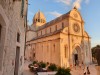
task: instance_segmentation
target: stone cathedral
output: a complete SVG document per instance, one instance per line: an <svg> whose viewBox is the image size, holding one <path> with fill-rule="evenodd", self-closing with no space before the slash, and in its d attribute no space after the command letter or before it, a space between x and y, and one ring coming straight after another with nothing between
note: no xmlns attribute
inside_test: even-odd
<svg viewBox="0 0 100 75"><path fill-rule="evenodd" d="M41 61L45 62L54 63L59 66L64 67L74 66L77 62L80 63L84 63L84 64L88 63L88 64L92 62L91 51L91 42L90 37L86 31L85 32L84 25L84 20L83 20L81 15L77 8L74 7L74 8L67 13L62 15L51 21L50 22L46 22L46 19L44 15L41 11L38 11L33 18L33 24L27 28L27 40L26 44L25 59L28 60L34 60Z"/></svg>

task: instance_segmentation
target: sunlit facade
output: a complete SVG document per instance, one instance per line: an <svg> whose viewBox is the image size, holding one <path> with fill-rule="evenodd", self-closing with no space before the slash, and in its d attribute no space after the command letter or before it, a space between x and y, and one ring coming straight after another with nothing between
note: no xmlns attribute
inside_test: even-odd
<svg viewBox="0 0 100 75"><path fill-rule="evenodd" d="M64 67L74 66L76 64L78 65L83 63L85 64L90 63L92 62L91 51L91 42L90 37L86 31L85 32L84 26L84 22L80 13L76 8L73 8L72 10L65 14L51 21L46 23L46 19L43 13L39 11L34 17L32 26L28 27L27 34L27 38L26 49L25 56L26 60L34 60L41 61L45 62L54 63L59 66Z"/></svg>

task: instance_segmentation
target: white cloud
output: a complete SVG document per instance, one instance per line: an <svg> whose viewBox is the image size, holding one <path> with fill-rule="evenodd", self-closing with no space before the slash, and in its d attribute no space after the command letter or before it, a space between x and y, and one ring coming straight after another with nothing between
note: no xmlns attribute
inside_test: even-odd
<svg viewBox="0 0 100 75"><path fill-rule="evenodd" d="M49 12L49 14L54 15L52 16L58 17L62 15L63 14L56 12L58 11L53 11L55 12Z"/></svg>
<svg viewBox="0 0 100 75"><path fill-rule="evenodd" d="M62 3L69 6L74 7L75 6L79 9L81 9L81 3L84 2L87 4L88 4L90 0L56 0L56 2Z"/></svg>
<svg viewBox="0 0 100 75"><path fill-rule="evenodd" d="M67 5L70 5L72 0L56 0L56 2L63 3Z"/></svg>
<svg viewBox="0 0 100 75"><path fill-rule="evenodd" d="M89 2L89 0L85 0L85 3L88 4Z"/></svg>
<svg viewBox="0 0 100 75"><path fill-rule="evenodd" d="M75 2L73 2L73 8L75 6L79 9L81 9L81 5L82 1L86 3L87 4L88 4L90 0L75 0Z"/></svg>
<svg viewBox="0 0 100 75"><path fill-rule="evenodd" d="M73 7L75 7L79 9L81 9L81 4L82 0L75 0L74 4L73 2Z"/></svg>

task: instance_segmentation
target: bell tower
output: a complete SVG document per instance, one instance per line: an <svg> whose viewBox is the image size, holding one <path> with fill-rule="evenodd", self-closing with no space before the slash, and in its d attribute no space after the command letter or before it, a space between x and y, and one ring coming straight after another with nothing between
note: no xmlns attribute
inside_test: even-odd
<svg viewBox="0 0 100 75"><path fill-rule="evenodd" d="M44 25L46 23L46 19L43 13L39 10L35 15L33 19L33 26L39 27L40 26Z"/></svg>

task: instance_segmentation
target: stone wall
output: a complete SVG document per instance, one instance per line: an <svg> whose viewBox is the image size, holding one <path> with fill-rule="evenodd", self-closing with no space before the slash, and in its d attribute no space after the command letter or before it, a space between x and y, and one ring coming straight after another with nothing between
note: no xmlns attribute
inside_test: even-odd
<svg viewBox="0 0 100 75"><path fill-rule="evenodd" d="M0 44L3 45L3 48L0 47L0 53L2 49L3 53L2 66L1 72L0 70L0 75L14 75L15 64L16 52L16 48L17 46L20 47L20 51L19 62L19 75L22 73L22 69L24 61L24 53L25 37L25 28L24 24L25 20L25 16L22 17L21 14L21 7L22 1L20 0L21 1L17 0L19 1L15 0L0 0L0 22L2 26L5 26L2 29L1 36L2 38L0 39L5 41L0 41ZM20 42L17 42L17 33L21 34L20 35ZM26 5L26 0L24 0L25 2ZM4 21L4 22L2 21L3 19ZM25 10L24 13L26 12ZM25 8L26 10L26 7Z"/></svg>

